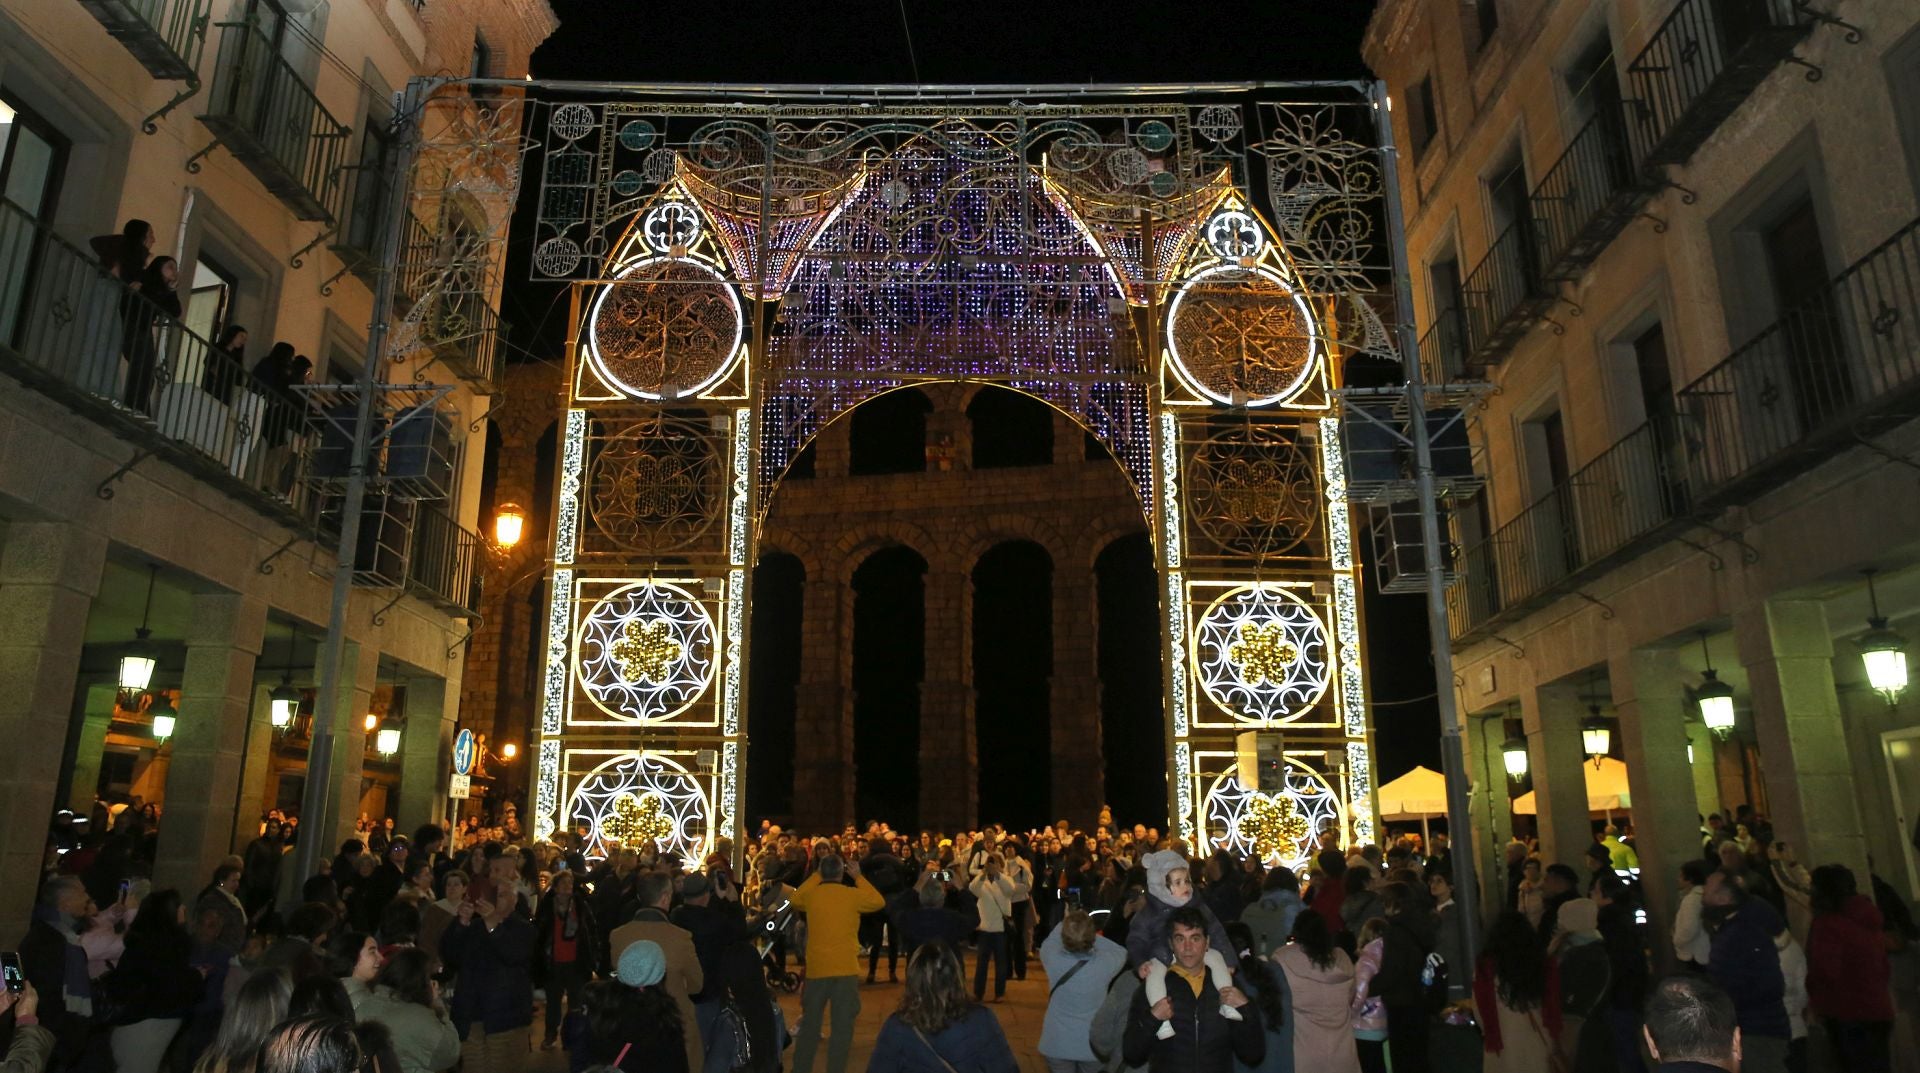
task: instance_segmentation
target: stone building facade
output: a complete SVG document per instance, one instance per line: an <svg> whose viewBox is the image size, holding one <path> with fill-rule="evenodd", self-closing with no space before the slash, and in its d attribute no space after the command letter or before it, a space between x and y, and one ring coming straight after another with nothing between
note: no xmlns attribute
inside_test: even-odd
<svg viewBox="0 0 1920 1073"><path fill-rule="evenodd" d="M1676 866L1701 850L1701 815L1755 808L1805 864L1846 863L1864 885L1868 865L1910 897L1920 885L1913 845L1913 705L1891 706L1868 682L1859 643L1874 618L1912 635L1916 588L1911 460L1920 432L1907 418L1920 364L1920 251L1914 219L1920 214L1920 8L1891 0L1805 5L1777 3L1387 0L1371 22L1365 57L1390 87L1423 363L1430 376L1492 385L1471 426L1485 492L1452 504L1459 579L1451 590L1456 680L1476 749L1469 770L1500 772L1502 739L1525 734L1543 858L1577 865L1592 836L1582 726L1595 716L1628 771L1635 834L1658 942L1667 942ZM1488 784L1490 826L1475 833L1497 890L1501 844L1516 827L1502 786ZM1703 721L1724 689L1730 687L1734 722L1711 733ZM1877 610L1862 574L1875 569Z"/></svg>
<svg viewBox="0 0 1920 1073"><path fill-rule="evenodd" d="M17 744L0 763L0 798L16 821L0 840L0 931L22 931L45 854L44 819L60 808L141 799L161 811L156 885L198 890L219 860L254 837L264 809L300 800L304 729L314 703L314 653L328 621L335 544L313 461L328 435L291 396L267 391L248 374L278 340L311 358L315 383L348 384L365 358L376 264L377 176L395 93L416 75L472 72L517 79L556 21L545 0L320 3L270 0L163 0L138 6L58 0L0 2L0 141L6 201L0 208L0 594L0 735ZM303 816L310 838L334 844L362 810L394 817L403 828L442 817L472 593L482 452L466 448L484 429L491 333L433 338L433 361L415 350L394 380L453 382L430 495L405 496L407 522L369 528L389 543L361 550L378 586L355 588L349 604L330 816ZM150 311L100 268L99 243L133 217L151 222L155 254L178 259L180 317ZM407 265L432 263L456 224L443 213L408 230ZM120 660L142 644L156 662L145 690L119 690ZM475 232L505 225L501 199L476 196L459 209ZM299 693L301 713L286 729L271 724L270 692L283 684ZM368 747L383 719L401 723L402 746L390 757ZM214 353L224 328L249 329L243 358ZM444 309L448 291L408 290L412 310ZM495 294L484 283L469 293L467 315L491 314ZM458 92L452 113L474 117L490 100Z"/></svg>
<svg viewBox="0 0 1920 1073"><path fill-rule="evenodd" d="M1081 426L1053 411L1052 464L975 469L968 407L980 386L954 383L916 387L932 404L926 419L927 472L855 474L848 416L829 424L815 439L812 477L787 477L776 488L760 538L761 554L792 554L804 568L800 671L796 694L794 822L803 831L832 830L856 815L853 711L854 573L875 551L907 547L924 559L925 676L919 688L919 826L952 831L999 819L978 800L979 756L973 655L973 573L982 556L1005 542L1028 541L1043 550L1052 565L1052 676L1049 684L1050 798L1054 813L1090 825L1104 799L1095 561L1115 540L1146 531L1141 506L1123 471L1108 457L1087 458Z"/></svg>

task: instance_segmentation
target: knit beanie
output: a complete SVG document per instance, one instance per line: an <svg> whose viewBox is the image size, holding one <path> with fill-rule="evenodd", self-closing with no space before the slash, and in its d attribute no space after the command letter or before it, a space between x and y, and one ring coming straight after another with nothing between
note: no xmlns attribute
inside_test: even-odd
<svg viewBox="0 0 1920 1073"><path fill-rule="evenodd" d="M620 982L635 988L647 987L659 983L665 976L665 961L663 949L655 942L648 940L637 940L626 947L619 956L616 975Z"/></svg>
<svg viewBox="0 0 1920 1073"><path fill-rule="evenodd" d="M1156 899L1171 906L1178 907L1185 905L1192 895L1175 896L1168 886L1168 876L1174 870L1190 870L1189 861L1170 849L1147 854L1141 861L1146 872L1148 892Z"/></svg>
<svg viewBox="0 0 1920 1073"><path fill-rule="evenodd" d="M1596 932L1598 925L1598 904L1587 898L1575 898L1561 904L1556 917L1557 931L1562 933L1574 934Z"/></svg>

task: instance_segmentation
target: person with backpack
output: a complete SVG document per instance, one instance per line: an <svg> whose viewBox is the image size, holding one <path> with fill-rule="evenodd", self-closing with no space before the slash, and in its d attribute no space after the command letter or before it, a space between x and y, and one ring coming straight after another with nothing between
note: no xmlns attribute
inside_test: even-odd
<svg viewBox="0 0 1920 1073"><path fill-rule="evenodd" d="M1037 1051L1047 1060L1051 1073L1095 1073L1100 1064L1089 1043L1092 1020L1106 996L1109 983L1126 965L1126 950L1098 933L1094 920L1082 909L1069 910L1061 925L1050 932L1040 947L1039 956L1051 988Z"/></svg>

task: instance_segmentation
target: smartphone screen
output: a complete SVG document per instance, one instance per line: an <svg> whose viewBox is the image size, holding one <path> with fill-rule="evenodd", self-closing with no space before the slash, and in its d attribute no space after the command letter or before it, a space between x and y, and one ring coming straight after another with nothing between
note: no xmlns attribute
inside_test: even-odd
<svg viewBox="0 0 1920 1073"><path fill-rule="evenodd" d="M24 975L19 955L13 951L0 952L0 974L3 974L5 987L8 992L19 993L23 991L25 984Z"/></svg>

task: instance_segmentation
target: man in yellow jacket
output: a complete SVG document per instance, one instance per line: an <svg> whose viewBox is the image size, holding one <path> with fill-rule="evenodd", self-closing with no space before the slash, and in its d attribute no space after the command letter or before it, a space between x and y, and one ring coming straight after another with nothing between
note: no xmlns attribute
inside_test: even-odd
<svg viewBox="0 0 1920 1073"><path fill-rule="evenodd" d="M859 995L858 928L861 914L881 911L885 899L854 865L831 853L820 858L816 872L807 878L790 899L793 906L807 915L806 982L802 997L802 1018L795 1045L793 1073L810 1073L819 1042L824 1008L830 1005L832 1022L826 1073L846 1073L855 1020L861 1008Z"/></svg>

